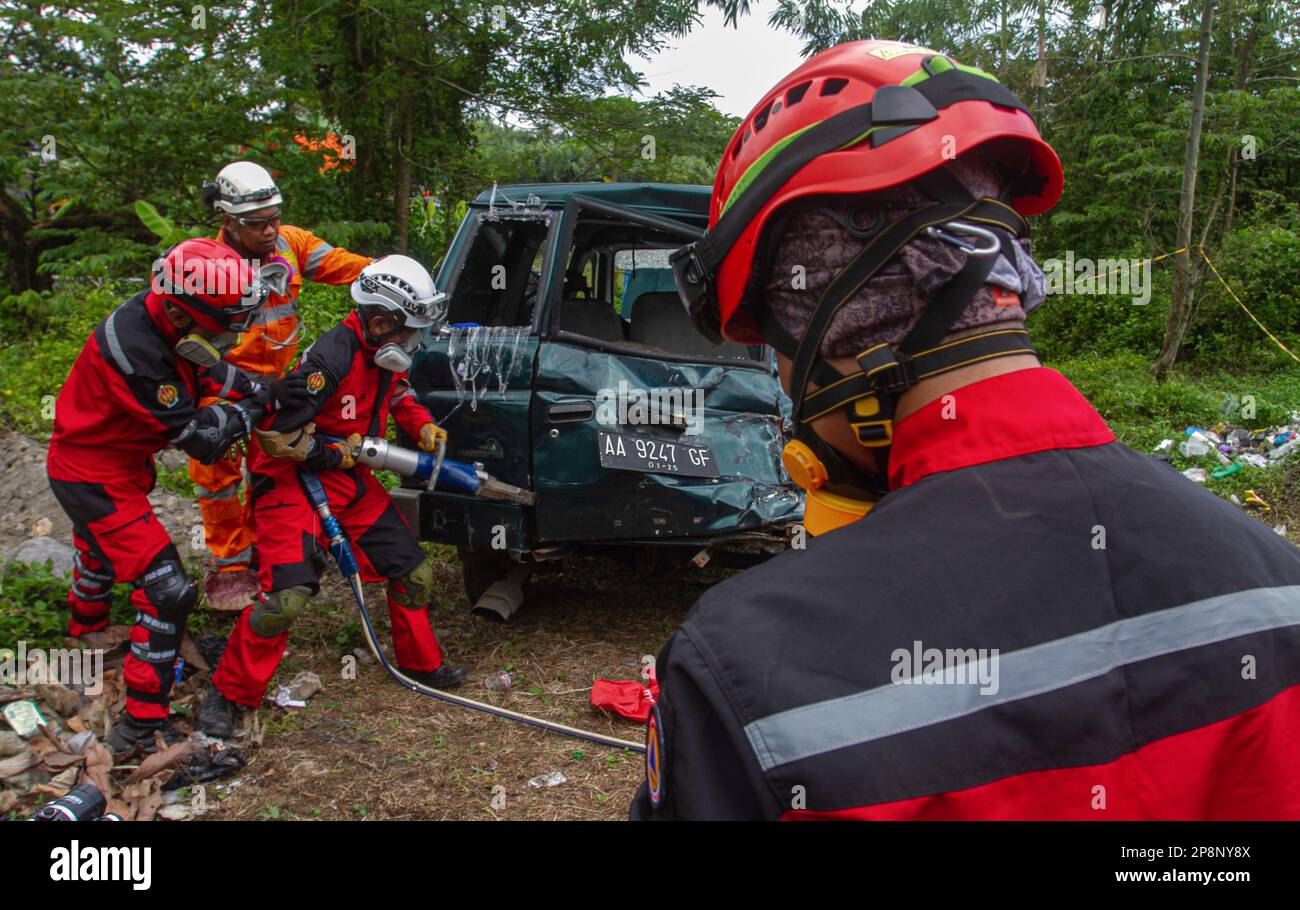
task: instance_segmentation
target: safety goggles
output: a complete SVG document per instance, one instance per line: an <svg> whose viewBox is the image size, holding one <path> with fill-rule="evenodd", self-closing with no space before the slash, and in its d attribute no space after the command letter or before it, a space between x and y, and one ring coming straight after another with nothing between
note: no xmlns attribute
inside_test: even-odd
<svg viewBox="0 0 1300 910"><path fill-rule="evenodd" d="M247 330L251 327L258 312L269 296L271 288L260 276L256 276L242 295L238 306L224 311L227 316L226 323L230 330L236 332L242 332Z"/></svg>
<svg viewBox="0 0 1300 910"><path fill-rule="evenodd" d="M408 315L421 319L439 321L444 314L447 295L439 291L429 298L417 299L415 288L403 279L395 275L385 273L374 275L365 275L359 279L362 290L386 298Z"/></svg>
<svg viewBox="0 0 1300 910"><path fill-rule="evenodd" d="M233 216L241 227L251 228L258 231L264 230L266 226L273 224L278 227L281 221L281 213L277 212L275 215L265 217L253 218L238 216Z"/></svg>

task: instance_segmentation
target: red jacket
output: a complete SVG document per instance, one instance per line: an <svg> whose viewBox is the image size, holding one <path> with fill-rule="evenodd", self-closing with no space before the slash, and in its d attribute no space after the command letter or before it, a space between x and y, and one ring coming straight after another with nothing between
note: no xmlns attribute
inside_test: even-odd
<svg viewBox="0 0 1300 910"><path fill-rule="evenodd" d="M405 433L418 438L420 427L434 421L426 408L419 403L406 381L407 372L394 373L376 366L373 358L377 348L366 343L359 316L354 310L338 325L324 334L306 351L295 372L306 377L311 398L302 406L278 412L268 419L267 427L278 430L291 430L311 421L315 421L317 434L342 438L354 434L383 437L390 413Z"/></svg>
<svg viewBox="0 0 1300 910"><path fill-rule="evenodd" d="M47 461L51 476L67 480L105 480L149 468L152 454L174 443L194 421L232 419L214 409L198 408L197 399L210 396L232 401L250 394L256 388L227 363L205 372L173 352L180 335L163 313L161 300L151 292L141 292L116 308L96 328L76 360L55 404L55 423ZM201 459L222 453L209 453L194 443L181 448Z"/></svg>
<svg viewBox="0 0 1300 910"><path fill-rule="evenodd" d="M1300 809L1300 551L1265 525L1151 458L1117 443L1101 418L1063 376L1041 367L974 382L898 421L890 458L891 491L866 517L709 589L656 661L662 694L650 717L646 779L632 806L633 818L904 819L1298 819Z"/></svg>

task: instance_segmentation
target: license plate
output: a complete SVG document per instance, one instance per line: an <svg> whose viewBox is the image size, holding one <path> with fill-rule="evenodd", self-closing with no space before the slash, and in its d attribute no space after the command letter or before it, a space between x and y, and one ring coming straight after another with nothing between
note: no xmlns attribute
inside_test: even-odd
<svg viewBox="0 0 1300 910"><path fill-rule="evenodd" d="M601 467L644 472L703 477L716 477L720 476L711 448L707 446L687 444L677 440L665 440L644 436L598 431L598 450Z"/></svg>

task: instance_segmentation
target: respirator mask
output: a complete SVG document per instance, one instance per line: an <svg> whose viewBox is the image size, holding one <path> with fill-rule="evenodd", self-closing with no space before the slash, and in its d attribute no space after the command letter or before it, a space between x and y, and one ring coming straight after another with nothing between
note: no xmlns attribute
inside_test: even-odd
<svg viewBox="0 0 1300 910"><path fill-rule="evenodd" d="M400 343L390 342L382 345L376 352L374 359L375 364L382 369L397 373L405 372L411 367L414 353L419 350L422 340L419 331L414 331L405 341Z"/></svg>

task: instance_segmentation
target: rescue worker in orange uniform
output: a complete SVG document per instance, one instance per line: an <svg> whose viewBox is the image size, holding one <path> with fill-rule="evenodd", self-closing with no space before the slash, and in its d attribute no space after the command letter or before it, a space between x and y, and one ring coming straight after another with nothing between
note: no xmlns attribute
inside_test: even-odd
<svg viewBox="0 0 1300 910"><path fill-rule="evenodd" d="M214 180L203 186L203 201L222 214L218 239L256 266L282 260L292 271L286 294L273 294L235 346L223 357L252 382L267 383L282 378L297 355L301 329L296 305L303 279L334 285L350 284L372 259L334 247L302 228L281 223L281 194L268 170L252 162L242 160L223 167ZM204 592L212 610L241 611L258 593L258 576L252 565L255 537L249 502L239 498L245 457L242 447L236 447L212 465L190 459L189 475L199 489L198 500L214 570L205 581Z"/></svg>

